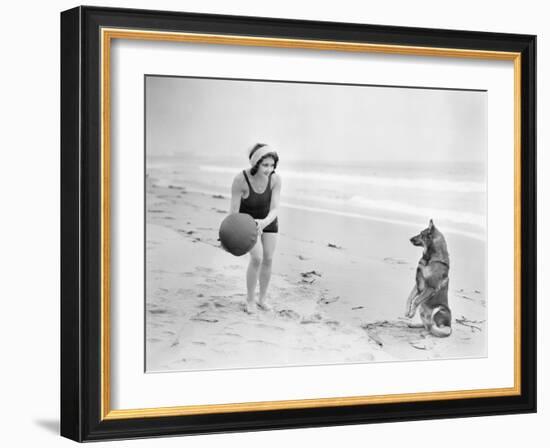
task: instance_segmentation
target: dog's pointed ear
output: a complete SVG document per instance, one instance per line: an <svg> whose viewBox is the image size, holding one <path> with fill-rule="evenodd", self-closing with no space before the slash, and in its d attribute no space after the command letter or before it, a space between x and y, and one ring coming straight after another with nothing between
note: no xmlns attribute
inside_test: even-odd
<svg viewBox="0 0 550 448"><path fill-rule="evenodd" d="M433 221L434 220L430 219L429 226L429 230L432 231L433 231L434 227L435 227L433 223Z"/></svg>

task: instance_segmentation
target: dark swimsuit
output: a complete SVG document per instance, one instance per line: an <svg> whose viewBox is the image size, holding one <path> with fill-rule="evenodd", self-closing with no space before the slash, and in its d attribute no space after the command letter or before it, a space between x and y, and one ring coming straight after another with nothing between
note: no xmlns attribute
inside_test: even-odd
<svg viewBox="0 0 550 448"><path fill-rule="evenodd" d="M271 172L269 176L267 187L263 193L259 194L254 191L244 170L243 173L249 188L249 196L245 199L241 197L239 212L249 214L255 219L263 219L268 215L270 208L272 192L271 187ZM278 233L278 218L275 218L270 224L263 229L263 233Z"/></svg>

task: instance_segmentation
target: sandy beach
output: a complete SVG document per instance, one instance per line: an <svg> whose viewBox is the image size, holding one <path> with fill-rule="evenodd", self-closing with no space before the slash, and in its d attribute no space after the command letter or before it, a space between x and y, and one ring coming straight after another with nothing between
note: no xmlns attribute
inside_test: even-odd
<svg viewBox="0 0 550 448"><path fill-rule="evenodd" d="M266 367L482 357L487 356L484 242L458 234L446 233L451 261L449 300L453 315L453 334L447 338L436 338L408 324L420 322L418 315L412 320L404 317L406 299L413 284L416 266L422 250L409 244L409 238L422 229L375 219L361 219L283 206L279 216L280 230L269 289L272 311L245 312L246 289L245 278L248 256L236 257L224 251L218 241L219 224L227 214L230 199L227 195L196 191L181 185L165 185L150 177L147 182L146 203L146 372Z"/></svg>

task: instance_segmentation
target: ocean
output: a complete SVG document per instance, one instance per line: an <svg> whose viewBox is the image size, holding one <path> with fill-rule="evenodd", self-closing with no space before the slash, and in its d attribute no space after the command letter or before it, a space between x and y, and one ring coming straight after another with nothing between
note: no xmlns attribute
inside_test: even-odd
<svg viewBox="0 0 550 448"><path fill-rule="evenodd" d="M283 181L281 193L281 207L295 208L349 217L353 219L364 219L399 224L413 225L419 229L425 228L431 218L446 233L453 233L485 241L486 229L486 172L484 164L435 162L429 163L403 162L352 162L292 161L282 160L277 170ZM193 191L226 196L228 207L232 180L235 175L247 167L245 157L241 164L234 159L209 158L186 155L152 156L146 158L146 171L149 181L161 186L178 186Z"/></svg>

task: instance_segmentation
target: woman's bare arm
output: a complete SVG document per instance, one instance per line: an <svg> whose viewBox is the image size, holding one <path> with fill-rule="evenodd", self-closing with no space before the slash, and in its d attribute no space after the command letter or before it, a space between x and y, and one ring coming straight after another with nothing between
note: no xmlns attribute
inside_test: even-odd
<svg viewBox="0 0 550 448"><path fill-rule="evenodd" d="M239 178L238 174L234 179L232 184L231 191L231 198L230 205L229 214L238 213L240 206L240 201L242 194L242 184Z"/></svg>
<svg viewBox="0 0 550 448"><path fill-rule="evenodd" d="M270 210L268 214L265 218L261 220L261 225L262 229L268 226L278 215L279 208L281 187L282 183L279 175L277 175L277 180L274 186L273 186L270 206Z"/></svg>

